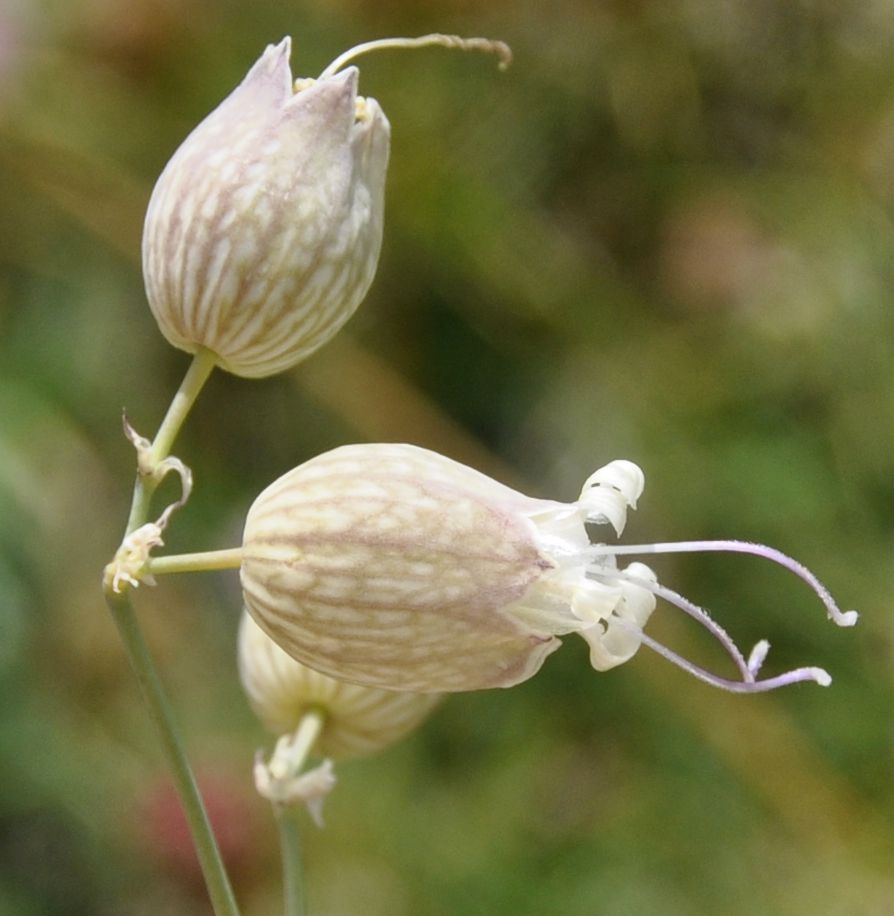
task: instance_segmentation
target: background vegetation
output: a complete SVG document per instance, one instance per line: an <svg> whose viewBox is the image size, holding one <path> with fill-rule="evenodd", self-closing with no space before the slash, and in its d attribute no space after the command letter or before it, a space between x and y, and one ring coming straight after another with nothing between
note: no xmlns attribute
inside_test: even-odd
<svg viewBox="0 0 894 916"><path fill-rule="evenodd" d="M197 473L197 492L169 533L172 551L234 545L252 497L282 471L345 441L405 440L435 448L536 494L571 499L592 469L617 456L636 460L647 472L647 491L625 535L631 542L732 536L769 542L805 560L863 620L856 631L836 630L808 591L781 571L747 557L677 557L655 562L663 581L713 610L743 644L768 635L773 665L823 664L836 681L754 698L721 696L646 652L609 675L590 671L582 641L573 639L525 686L451 698L417 735L378 758L342 765L323 831L306 827L310 908L314 916L887 914L894 896L891 625L894 415L894 4L889 0L748 0L451 2L223 0L4 0L0 6L0 859L0 914L202 914L207 910L145 714L99 594L99 572L120 539L132 478L133 452L120 433L121 407L144 435L152 433L189 360L162 340L145 304L138 261L142 216L155 176L184 136L239 80L266 43L293 34L295 75L315 75L342 49L369 38L437 30L505 38L517 62L503 75L485 58L436 51L384 54L362 62L362 91L380 100L394 125L385 242L377 279L363 308L336 342L290 373L260 383L214 377L176 449ZM253 751L270 742L249 714L235 676L236 575L172 578L137 599L198 767L248 916L277 913L279 870L273 823L249 782ZM696 658L717 663L717 652L667 608L656 613L651 631Z"/></svg>

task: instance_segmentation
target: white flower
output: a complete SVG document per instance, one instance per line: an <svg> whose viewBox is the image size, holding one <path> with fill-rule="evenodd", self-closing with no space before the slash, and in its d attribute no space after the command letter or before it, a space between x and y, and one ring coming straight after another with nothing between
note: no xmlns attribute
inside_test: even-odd
<svg viewBox="0 0 894 916"><path fill-rule="evenodd" d="M357 68L293 84L289 64L290 38L268 47L241 83L184 141L161 174L150 200L144 228L143 265L148 301L162 332L171 344L192 353L203 347L213 351L221 368L245 377L263 377L289 368L329 340L356 310L373 279L381 246L385 180L390 144L390 124L375 100L357 97Z"/></svg>
<svg viewBox="0 0 894 916"><path fill-rule="evenodd" d="M802 669L760 682L755 679L765 651L746 660L725 633L702 610L659 584L651 570L639 562L619 570L614 555L685 549L726 549L759 553L784 564L815 586L839 624L854 623L855 616L843 615L811 574L798 564L767 548L736 542L618 547L591 544L584 525L610 523L618 534L643 487L643 472L629 461L615 461L590 476L577 503L565 504L526 496L446 457L408 445L356 445L339 448L310 460L277 480L258 497L248 513L243 540L241 575L246 606L260 626L294 659L336 678L391 689L445 692L514 685L534 675L565 633L578 633L589 643L592 666L602 671L628 660L643 642L709 682L735 690L762 690L799 680L829 681L821 669ZM690 613L719 639L737 664L742 681L720 679L679 658L642 632L658 596Z"/></svg>

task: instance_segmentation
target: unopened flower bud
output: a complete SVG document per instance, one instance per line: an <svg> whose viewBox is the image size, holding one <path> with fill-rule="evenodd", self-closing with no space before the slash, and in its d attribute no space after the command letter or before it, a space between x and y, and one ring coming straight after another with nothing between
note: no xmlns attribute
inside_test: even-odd
<svg viewBox="0 0 894 916"><path fill-rule="evenodd" d="M390 124L375 100L357 97L358 72L355 66L320 79L293 83L289 65L290 38L268 48L240 84L183 142L163 171L152 194L144 227L143 266L149 304L165 337L175 346L192 353L203 347L213 351L221 368L244 377L262 377L289 368L330 339L356 310L374 277L382 236L385 177L389 153Z"/></svg>
<svg viewBox="0 0 894 916"><path fill-rule="evenodd" d="M317 710L323 718L322 728L314 748L319 754L337 759L373 753L395 742L418 726L441 700L439 695L394 691L346 683L317 672L296 661L271 640L247 613L243 613L239 629L238 652L240 678L252 708L267 728L275 734L294 732L307 710Z"/></svg>
<svg viewBox="0 0 894 916"><path fill-rule="evenodd" d="M202 348L212 352L221 368L243 377L262 377L288 369L328 341L354 313L374 278L382 239L385 180L390 146L390 124L375 99L357 96L358 68L340 69L352 58L379 48L441 46L497 53L503 67L512 57L506 44L479 38L429 35L411 39L384 39L356 46L332 62L317 79L292 80L289 64L290 38L268 47L238 87L194 129L167 164L152 193L143 230L143 270L149 304L164 336L175 346L193 354Z"/></svg>
<svg viewBox="0 0 894 916"><path fill-rule="evenodd" d="M568 504L527 497L463 465L425 449L396 444L344 446L314 458L278 479L259 496L248 512L241 555L241 576L246 607L267 633L293 658L332 677L390 689L444 692L513 685L531 677L558 646L561 634L578 633L590 644L592 666L601 671L625 662L643 643L703 680L732 691L755 692L807 679L826 685L830 679L823 669L803 668L763 680L756 679L766 646L746 659L732 640L703 610L659 583L650 569L639 562L619 570L616 555L702 550L754 553L781 564L811 584L838 625L853 625L856 612L843 613L809 570L771 548L732 540L624 546L591 544L585 526L610 523L619 534L644 484L641 470L629 461L615 461L590 476L578 501ZM716 676L681 658L642 631L659 597L683 609L719 640L738 669L740 681Z"/></svg>

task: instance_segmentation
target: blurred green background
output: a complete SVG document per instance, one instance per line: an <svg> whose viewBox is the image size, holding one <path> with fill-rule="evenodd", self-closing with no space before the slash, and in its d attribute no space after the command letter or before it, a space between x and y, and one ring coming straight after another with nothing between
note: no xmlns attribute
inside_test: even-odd
<svg viewBox="0 0 894 916"><path fill-rule="evenodd" d="M630 542L731 536L768 542L804 560L863 621L854 632L835 629L808 590L780 569L748 557L670 557L653 563L665 583L709 607L744 645L766 635L774 646L767 669L818 663L835 676L828 691L809 684L764 697L727 697L691 679L647 651L609 675L590 671L584 643L571 637L534 680L514 689L452 697L413 738L375 758L343 764L322 832L306 822L307 873L312 916L516 916L618 914L883 914L894 912L891 605L894 526L894 1L636 0L491 3L235 0L1 0L0 16L0 912L3 916L201 914L208 912L152 733L98 590L100 571L120 540L132 484L133 454L119 426L122 406L140 432L151 436L189 361L159 335L144 300L138 259L142 216L154 179L185 134L234 86L267 43L293 34L295 76L315 76L339 51L369 38L440 31L505 38L516 57L505 75L486 57L433 50L382 54L361 61L361 90L381 102L394 127L384 247L377 278L363 307L337 340L292 372L259 383L215 375L176 448L196 472L197 491L168 534L172 552L236 545L245 510L262 486L304 459L346 441L413 441L467 462L533 494L573 500L591 470L619 456L645 469L647 490L624 536ZM279 912L279 857L269 809L254 795L249 773L254 749L272 743L249 714L235 676L236 574L172 578L136 597L208 797L247 916ZM723 669L716 650L672 608L661 608L649 631L695 658Z"/></svg>

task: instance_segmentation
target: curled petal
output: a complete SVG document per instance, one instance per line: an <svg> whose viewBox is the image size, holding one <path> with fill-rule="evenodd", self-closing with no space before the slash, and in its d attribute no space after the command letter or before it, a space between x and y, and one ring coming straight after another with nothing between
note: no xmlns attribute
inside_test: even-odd
<svg viewBox="0 0 894 916"><path fill-rule="evenodd" d="M580 631L590 648L590 661L596 671L606 671L627 661L635 654L641 643L641 633L656 605L655 596L649 591L624 579L619 579L616 585L619 595L611 613L601 621ZM654 573L642 563L632 563L625 572L639 580L653 583L657 581Z"/></svg>
<svg viewBox="0 0 894 916"><path fill-rule="evenodd" d="M636 508L636 501L641 496L644 486L644 475L640 468L632 462L624 460L616 460L593 473L584 484L578 504L585 515L587 521L596 524L610 523L619 537L625 527L627 508Z"/></svg>

